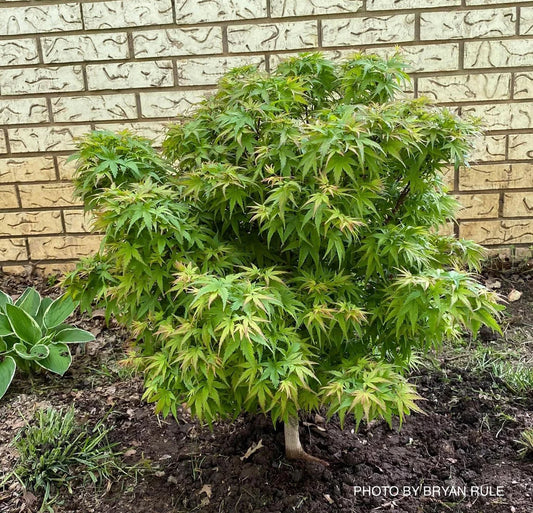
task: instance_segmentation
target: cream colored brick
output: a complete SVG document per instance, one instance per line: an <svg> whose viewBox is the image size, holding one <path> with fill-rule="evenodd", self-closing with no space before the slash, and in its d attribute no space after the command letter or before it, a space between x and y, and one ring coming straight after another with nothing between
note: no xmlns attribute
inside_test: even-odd
<svg viewBox="0 0 533 513"><path fill-rule="evenodd" d="M499 193L491 193L489 194L485 194L455 195L455 198L460 202L461 207L457 215L457 219L493 218L498 217L499 205Z"/></svg>
<svg viewBox="0 0 533 513"><path fill-rule="evenodd" d="M172 65L172 61L164 60L166 61L148 62L135 62L100 64L87 65L87 71L89 90L118 89L144 88L157 87L169 87L174 85Z"/></svg>
<svg viewBox="0 0 533 513"><path fill-rule="evenodd" d="M42 181L51 180L55 180L55 169L52 157L37 157L19 158L10 157L0 159L0 183L13 182Z"/></svg>
<svg viewBox="0 0 533 513"><path fill-rule="evenodd" d="M495 9L464 11L434 12L421 14L420 35L422 40L495 37L510 36L515 35L516 12L515 8L501 8Z"/></svg>
<svg viewBox="0 0 533 513"><path fill-rule="evenodd" d="M87 2L82 3L84 23L86 29L99 29L129 27L143 27L151 25L157 25L173 23L172 6L171 0L124 0L122 1L98 2L91 3Z"/></svg>
<svg viewBox="0 0 533 513"><path fill-rule="evenodd" d="M450 191L454 189L455 173L454 167L453 166L449 166L442 170L442 177L445 187Z"/></svg>
<svg viewBox="0 0 533 513"><path fill-rule="evenodd" d="M178 80L179 86L206 85L216 84L221 77L228 71L233 68L248 65L255 65L264 70L265 60L264 56L235 57L214 57L208 58L179 60L177 64Z"/></svg>
<svg viewBox="0 0 533 513"><path fill-rule="evenodd" d="M67 236L45 237L30 237L29 242L30 252L33 260L57 259L59 254L62 259L74 259L92 255L98 251L101 239L101 236L95 235L65 235Z"/></svg>
<svg viewBox="0 0 533 513"><path fill-rule="evenodd" d="M529 7L523 6L525 7L521 7L520 14L521 12L520 19L520 34L525 35L533 35L533 7Z"/></svg>
<svg viewBox="0 0 533 513"><path fill-rule="evenodd" d="M440 102L459 102L471 100L479 100L506 99L510 97L510 91L511 75L506 73L489 73L485 74L475 74L451 76L431 77L423 77L419 78L418 87L419 96L426 96Z"/></svg>
<svg viewBox="0 0 533 513"><path fill-rule="evenodd" d="M1 270L4 274L17 275L22 275L24 274L29 275L32 273L33 267L30 263L26 265L2 265Z"/></svg>
<svg viewBox="0 0 533 513"><path fill-rule="evenodd" d="M0 130L0 154L5 153L7 153L7 145L5 137L4 132L3 130Z"/></svg>
<svg viewBox="0 0 533 513"><path fill-rule="evenodd" d="M74 176L75 171L77 165L75 160L69 160L69 156L58 156L57 161L60 179L63 180L71 180Z"/></svg>
<svg viewBox="0 0 533 513"><path fill-rule="evenodd" d="M460 191L479 190L510 189L517 188L529 188L533 187L533 164L526 163L522 164L514 163L516 164L506 164L476 165L470 168L461 168L459 172L459 187Z"/></svg>
<svg viewBox="0 0 533 513"><path fill-rule="evenodd" d="M59 262L36 265L34 270L38 275L46 277L49 276L62 276L76 268L77 261L71 262Z"/></svg>
<svg viewBox="0 0 533 513"><path fill-rule="evenodd" d="M45 98L24 98L22 99L12 99L6 100L0 99L0 125L37 123L45 123L49 121L48 110Z"/></svg>
<svg viewBox="0 0 533 513"><path fill-rule="evenodd" d="M0 36L6 35L25 34L34 34L49 32L61 31L82 30L82 26L80 9L78 3L65 3L58 5L38 5L15 7L0 7Z"/></svg>
<svg viewBox="0 0 533 513"><path fill-rule="evenodd" d="M504 244L533 243L533 219L531 220L510 220L490 221L486 220L482 221L460 222L460 237L473 240L478 243L491 245Z"/></svg>
<svg viewBox="0 0 533 513"><path fill-rule="evenodd" d="M424 8L443 7L448 6L461 5L461 0L367 0L367 10L380 10L401 9Z"/></svg>
<svg viewBox="0 0 533 513"><path fill-rule="evenodd" d="M133 122L114 124L104 124L96 125L96 130L104 130L119 131L127 129L136 135L146 138L152 141L155 146L160 146L163 140L168 126L168 122L146 121L148 122Z"/></svg>
<svg viewBox="0 0 533 513"><path fill-rule="evenodd" d="M323 44L325 47L332 46L349 46L365 44L390 43L414 40L415 34L415 14L401 14L397 15L374 17L364 17L348 19L324 19L322 22Z"/></svg>
<svg viewBox="0 0 533 513"><path fill-rule="evenodd" d="M144 93L140 93L141 110L143 118L149 118L166 117L171 118L187 116L191 114L197 105L207 96L213 92L212 90L199 91L186 90L188 91L161 91Z"/></svg>
<svg viewBox="0 0 533 513"><path fill-rule="evenodd" d="M19 185L19 191L23 208L50 207L58 207L78 205L80 204L79 200L74 199L74 186L69 183L51 183L49 184L23 184Z"/></svg>
<svg viewBox="0 0 533 513"><path fill-rule="evenodd" d="M462 109L462 116L470 115L480 118L483 126L486 130L524 129L529 128L533 128L533 103L505 103L503 104L479 105L464 107Z"/></svg>
<svg viewBox="0 0 533 513"><path fill-rule="evenodd" d="M267 0L204 0L200 2L187 0L175 0L176 20L178 24L191 24L209 22L217 22L221 21L262 18L267 16Z"/></svg>
<svg viewBox="0 0 533 513"><path fill-rule="evenodd" d="M296 22L290 22L250 25L237 25L228 27L228 36L229 52L263 51L286 50L313 48L318 45L318 27L316 21L300 21Z"/></svg>
<svg viewBox="0 0 533 513"><path fill-rule="evenodd" d="M521 3L524 1L522 0L466 0L466 5L489 5L505 3L507 4L512 3Z"/></svg>
<svg viewBox="0 0 533 513"><path fill-rule="evenodd" d="M505 217L526 216L533 217L533 192L513 192L511 193L505 193L504 198L504 203L503 214Z"/></svg>
<svg viewBox="0 0 533 513"><path fill-rule="evenodd" d="M515 75L514 94L514 99L529 99L533 98L533 72L526 72L522 73L518 73Z"/></svg>
<svg viewBox="0 0 533 513"><path fill-rule="evenodd" d="M35 39L15 39L0 41L0 66L5 66L35 64L39 63L39 58L36 41Z"/></svg>
<svg viewBox="0 0 533 513"><path fill-rule="evenodd" d="M41 39L43 50L44 63L56 63L86 61L113 59L125 59L129 57L128 43L126 33L107 33L103 34L77 35L47 37Z"/></svg>
<svg viewBox="0 0 533 513"><path fill-rule="evenodd" d="M60 233L62 230L61 216L59 211L44 211L42 212L18 212L0 213L0 236L10 236L33 235L56 233Z"/></svg>
<svg viewBox="0 0 533 513"><path fill-rule="evenodd" d="M506 156L506 135L498 135L496 136L481 136L476 138L474 142L474 146L470 160L471 162L480 161L491 161L504 160Z"/></svg>
<svg viewBox="0 0 533 513"><path fill-rule="evenodd" d="M482 68L511 67L528 66L533 65L533 39L513 39L515 40L487 41L466 42L465 47L464 64L466 68Z"/></svg>
<svg viewBox="0 0 533 513"><path fill-rule="evenodd" d="M361 8L363 4L362 0L337 0L333 2L330 0L271 0L271 17L278 17L301 16L313 15L332 14L355 13Z"/></svg>
<svg viewBox="0 0 533 513"><path fill-rule="evenodd" d="M69 233L78 233L83 232L87 233L91 232L92 224L94 220L90 214L85 212L82 210L63 210L66 232Z"/></svg>
<svg viewBox="0 0 533 513"><path fill-rule="evenodd" d="M60 67L9 69L4 69L0 74L0 91L2 95L13 95L43 93L74 91L82 91L84 88L83 76L81 66L64 66Z"/></svg>
<svg viewBox="0 0 533 513"><path fill-rule="evenodd" d="M440 226L437 231L438 235L445 236L454 236L455 234L455 225L451 221Z"/></svg>
<svg viewBox="0 0 533 513"><path fill-rule="evenodd" d="M23 261L28 259L25 240L23 239L0 239L0 262L13 261Z"/></svg>
<svg viewBox="0 0 533 513"><path fill-rule="evenodd" d="M514 159L518 160L527 159L533 159L533 133L523 133L519 134L509 135L509 159Z"/></svg>
<svg viewBox="0 0 533 513"><path fill-rule="evenodd" d="M383 46L368 48L365 52L377 54L384 57L391 56L398 48L409 64L407 71L410 73L415 72L444 71L451 71L459 69L459 43L442 43L440 44L430 44L407 46ZM348 56L353 50L346 52Z"/></svg>
<svg viewBox="0 0 533 513"><path fill-rule="evenodd" d="M135 96L132 94L118 94L114 95L105 95L66 97L53 98L52 103L52 109L55 122L87 121L118 120L123 119L133 119L137 118L137 110Z"/></svg>
<svg viewBox="0 0 533 513"><path fill-rule="evenodd" d="M42 152L71 150L75 148L74 138L82 136L90 130L90 127L81 125L74 125L70 126L42 127L33 127L8 129L8 135L10 142L12 153Z"/></svg>
<svg viewBox="0 0 533 513"><path fill-rule="evenodd" d="M133 38L134 53L136 57L161 57L212 54L219 54L223 52L222 37L222 31L221 27L195 27L193 28L155 30L135 32Z"/></svg>
<svg viewBox="0 0 533 513"><path fill-rule="evenodd" d="M14 185L0 185L0 209L6 209L19 208L19 203L17 197L16 191Z"/></svg>

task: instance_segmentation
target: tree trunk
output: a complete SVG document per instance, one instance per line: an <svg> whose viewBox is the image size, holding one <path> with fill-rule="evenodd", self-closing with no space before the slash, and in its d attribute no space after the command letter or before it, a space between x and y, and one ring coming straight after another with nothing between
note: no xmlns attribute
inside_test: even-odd
<svg viewBox="0 0 533 513"><path fill-rule="evenodd" d="M330 466L327 462L306 453L302 447L299 434L299 420L297 416L292 416L284 424L285 452L288 459L309 461L321 464L325 466Z"/></svg>

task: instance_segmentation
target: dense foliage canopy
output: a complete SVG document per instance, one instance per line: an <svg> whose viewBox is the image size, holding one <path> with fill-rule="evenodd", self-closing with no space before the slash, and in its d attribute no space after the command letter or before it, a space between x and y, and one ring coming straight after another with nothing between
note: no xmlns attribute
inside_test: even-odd
<svg viewBox="0 0 533 513"><path fill-rule="evenodd" d="M105 234L100 253L85 261L64 282L86 309L94 299L133 331L137 339L135 361L145 374L146 398L157 403L157 411L176 414L176 406L186 401L194 415L209 421L244 411L269 413L275 422L327 404L330 414L353 414L357 420L401 416L416 408L417 393L401 374L414 351L425 351L484 324L496 329L497 299L466 271L479 265L483 250L476 244L437 233L454 215L458 204L445 191L442 174L447 166L465 164L476 127L447 110L434 108L427 99L394 99L407 78L402 60L396 55L388 59L359 54L339 65L317 54L306 54L284 61L270 75L251 66L232 70L221 80L217 91L200 105L191 119L170 127L160 157L144 139L126 133L94 132L79 143L76 191L96 217L95 228Z"/></svg>

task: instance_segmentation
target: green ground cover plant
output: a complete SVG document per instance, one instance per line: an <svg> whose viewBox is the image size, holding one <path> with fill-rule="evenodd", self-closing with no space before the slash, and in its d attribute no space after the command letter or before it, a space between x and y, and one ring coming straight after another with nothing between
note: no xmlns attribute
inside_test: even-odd
<svg viewBox="0 0 533 513"><path fill-rule="evenodd" d="M465 166L477 127L446 110L434 107L427 99L394 99L407 79L404 62L396 54L386 60L373 55L357 55L338 65L313 52L283 62L269 74L250 66L232 70L220 82L217 92L205 100L188 121L172 125L163 144L163 161L145 140L127 133L94 132L79 142L76 189L95 219L95 229L104 234L100 252L82 262L63 282L85 310L94 302L131 329L138 340L132 360L145 375L145 398L156 403L156 412L177 415L177 407L185 401L193 414L206 421L236 417L241 411L263 412L284 423L287 457L313 459L303 451L298 434L298 414L327 406L328 415L355 416L356 423L382 417L389 423L418 409L416 389L404 376L413 352L424 353L469 330L476 333L482 325L499 330L497 296L477 282L473 273L483 258L482 248L473 242L439 234L439 229L454 218L458 203L447 194L442 175L447 166Z"/></svg>
<svg viewBox="0 0 533 513"><path fill-rule="evenodd" d="M9 387L17 369L30 374L43 369L62 375L69 369L72 360L69 345L75 343L84 343L94 340L94 336L89 332L70 325L63 322L75 311L76 305L71 298L64 295L54 300L41 297L36 289L29 287L14 303L10 296L0 291L0 398L4 395Z"/></svg>
<svg viewBox="0 0 533 513"><path fill-rule="evenodd" d="M59 410L52 408L37 411L33 421L19 431L13 442L18 453L18 457L13 475L22 483L27 490L40 494L43 498L40 511L54 512L52 506L57 500L58 491L63 487L73 494L73 486L85 486L91 484L98 487L117 479L121 476L130 474L132 469L122 463L114 445L108 441L108 435L112 429L105 427L102 420L92 427L77 423L74 408Z"/></svg>

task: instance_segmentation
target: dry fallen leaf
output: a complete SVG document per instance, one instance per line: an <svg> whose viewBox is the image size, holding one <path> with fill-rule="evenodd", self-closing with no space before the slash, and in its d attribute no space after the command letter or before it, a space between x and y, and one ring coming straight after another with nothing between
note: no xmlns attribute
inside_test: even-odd
<svg viewBox="0 0 533 513"><path fill-rule="evenodd" d="M500 281L498 280L490 280L490 279L485 282L485 286L490 289L500 289L502 285Z"/></svg>
<svg viewBox="0 0 533 513"><path fill-rule="evenodd" d="M334 504L334 501L329 494L324 494L324 497L329 504Z"/></svg>
<svg viewBox="0 0 533 513"><path fill-rule="evenodd" d="M204 486L197 492L199 495L203 493L207 494L206 495L209 500L212 496L212 485L208 484L204 484Z"/></svg>
<svg viewBox="0 0 533 513"><path fill-rule="evenodd" d="M240 456L241 461L243 461L248 458L257 451L261 448L264 447L262 443L262 439L256 444L252 444L252 446L248 448L245 454L241 457Z"/></svg>
<svg viewBox="0 0 533 513"><path fill-rule="evenodd" d="M519 300L521 298L522 294L523 293L515 289L512 289L508 295L508 299L510 302L514 302Z"/></svg>

